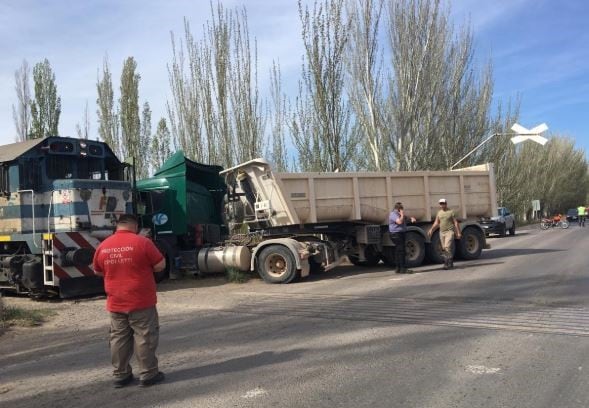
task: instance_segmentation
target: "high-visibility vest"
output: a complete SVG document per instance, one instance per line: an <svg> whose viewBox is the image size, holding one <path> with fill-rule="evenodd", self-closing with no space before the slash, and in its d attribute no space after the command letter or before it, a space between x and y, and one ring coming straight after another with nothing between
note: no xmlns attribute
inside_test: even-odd
<svg viewBox="0 0 589 408"><path fill-rule="evenodd" d="M585 216L586 214L586 208L584 206L580 206L579 208L578 206L578 215L581 216Z"/></svg>

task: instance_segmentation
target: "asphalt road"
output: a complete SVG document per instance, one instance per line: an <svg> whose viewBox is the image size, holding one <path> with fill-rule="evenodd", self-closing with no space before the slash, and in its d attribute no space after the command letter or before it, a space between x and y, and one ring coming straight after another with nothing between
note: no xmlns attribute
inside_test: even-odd
<svg viewBox="0 0 589 408"><path fill-rule="evenodd" d="M252 281L243 285L218 285L215 279L196 288L173 284L163 287L159 298L161 315L160 363L167 376L166 382L144 390L135 385L114 391L110 382L105 320L10 332L0 338L0 407L322 407L439 407L589 408L589 230L572 226L569 230L521 231L514 237L490 239L492 248L476 261L458 262L454 271L444 271L437 265L422 266L415 275L397 275L385 267L373 268L344 267L297 284L281 286ZM102 309L103 300L85 302L84 308ZM66 304L73 321L79 303Z"/></svg>

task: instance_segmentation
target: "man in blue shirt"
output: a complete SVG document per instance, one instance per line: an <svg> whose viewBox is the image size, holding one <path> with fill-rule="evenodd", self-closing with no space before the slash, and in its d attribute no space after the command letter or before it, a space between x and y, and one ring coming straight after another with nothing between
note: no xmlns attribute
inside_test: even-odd
<svg viewBox="0 0 589 408"><path fill-rule="evenodd" d="M397 202L389 216L389 231L391 240L395 246L395 254L396 272L410 274L414 272L406 268L406 258L405 239L407 228L407 217L404 212L403 206L401 202ZM413 217L410 217L411 222L415 222L417 220Z"/></svg>

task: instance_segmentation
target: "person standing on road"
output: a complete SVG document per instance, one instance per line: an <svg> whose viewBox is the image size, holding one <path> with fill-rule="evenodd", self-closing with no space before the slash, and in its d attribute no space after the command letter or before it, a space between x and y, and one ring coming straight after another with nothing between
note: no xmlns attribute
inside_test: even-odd
<svg viewBox="0 0 589 408"><path fill-rule="evenodd" d="M428 236L431 237L437 226L439 226L441 243L443 252L444 264L444 269L453 269L453 262L452 245L455 235L457 239L461 239L461 232L455 214L453 210L447 208L447 199L443 198L439 200L440 209L437 214L434 223L428 232Z"/></svg>
<svg viewBox="0 0 589 408"><path fill-rule="evenodd" d="M410 274L414 272L406 267L406 246L407 216L405 215L403 206L401 202L397 202L389 216L389 232L391 240L395 247L395 253L396 273L401 273ZM417 220L413 217L409 217L412 223Z"/></svg>
<svg viewBox="0 0 589 408"><path fill-rule="evenodd" d="M137 234L138 222L134 215L124 214L119 217L115 233L99 245L94 256L93 265L96 274L104 277L105 291L107 295L106 309L110 312L110 346L115 388L122 388L134 380L130 361L135 351L140 370L139 374L140 386L151 386L164 380L164 374L158 370L158 361L155 355L159 340L159 321L156 307L157 299L154 272L164 271L166 260L151 240Z"/></svg>
<svg viewBox="0 0 589 408"><path fill-rule="evenodd" d="M585 227L586 213L586 209L584 205L582 205L578 207L578 218L579 226L581 227Z"/></svg>

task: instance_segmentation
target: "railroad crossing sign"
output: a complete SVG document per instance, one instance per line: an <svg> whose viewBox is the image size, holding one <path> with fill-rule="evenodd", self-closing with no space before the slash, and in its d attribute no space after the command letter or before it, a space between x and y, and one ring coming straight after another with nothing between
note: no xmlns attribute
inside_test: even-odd
<svg viewBox="0 0 589 408"><path fill-rule="evenodd" d="M526 140L531 140L544 146L547 142L549 140L539 135L544 132L548 129L548 126L544 123L535 127L531 129L528 129L516 123L510 129L518 134L510 139L515 144L522 142Z"/></svg>

